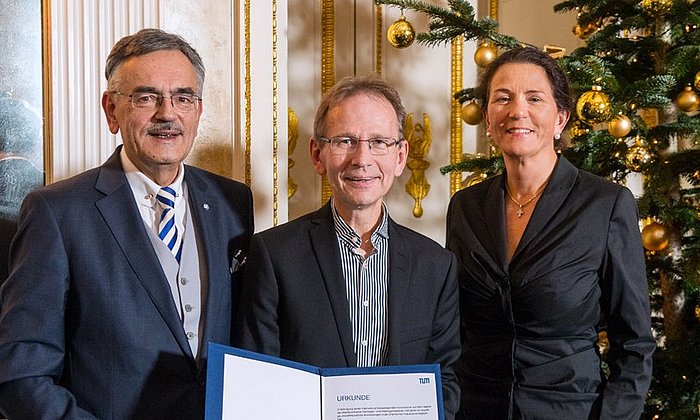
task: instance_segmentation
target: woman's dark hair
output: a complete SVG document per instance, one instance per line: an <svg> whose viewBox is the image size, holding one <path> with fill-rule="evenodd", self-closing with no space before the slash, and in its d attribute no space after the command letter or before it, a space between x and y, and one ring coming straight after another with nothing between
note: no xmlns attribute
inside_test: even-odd
<svg viewBox="0 0 700 420"><path fill-rule="evenodd" d="M500 67L506 64L517 63L532 64L541 67L545 72L549 80L556 103L559 111L568 111L570 114L573 110L573 102L570 83L566 75L553 58L544 52L532 47L521 47L506 51L499 56L488 66L483 75L479 84L476 88L475 95L481 105L483 112L486 112L488 107L489 93L491 82L495 74Z"/></svg>

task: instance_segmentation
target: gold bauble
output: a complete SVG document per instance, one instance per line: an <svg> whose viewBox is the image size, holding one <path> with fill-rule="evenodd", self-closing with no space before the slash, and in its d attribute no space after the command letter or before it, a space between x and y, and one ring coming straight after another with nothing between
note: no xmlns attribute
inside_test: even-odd
<svg viewBox="0 0 700 420"><path fill-rule="evenodd" d="M694 87L699 90L700 90L700 71L697 73L696 74L694 80Z"/></svg>
<svg viewBox="0 0 700 420"><path fill-rule="evenodd" d="M654 221L653 221L644 227L641 234L643 245L647 250L654 251L661 251L669 245L670 238L669 230L663 225Z"/></svg>
<svg viewBox="0 0 700 420"><path fill-rule="evenodd" d="M574 139L578 137L583 136L589 133L591 128L590 126L579 120L576 120L571 126L569 130L570 138Z"/></svg>
<svg viewBox="0 0 700 420"><path fill-rule="evenodd" d="M626 156L625 163L627 167L631 170L635 172L640 172L644 166L651 162L653 158L653 155L649 148L645 145L638 143L628 149Z"/></svg>
<svg viewBox="0 0 700 420"><path fill-rule="evenodd" d="M617 138L621 138L627 136L630 132L632 128L632 123L628 116L622 114L618 114L609 121L608 126L608 132L613 136Z"/></svg>
<svg viewBox="0 0 700 420"><path fill-rule="evenodd" d="M479 104L474 101L470 101L470 102L463 106L461 112L461 116L464 122L470 125L478 125L482 120L483 115L482 110Z"/></svg>
<svg viewBox="0 0 700 420"><path fill-rule="evenodd" d="M700 305L697 305L694 310L696 318L700 323Z"/></svg>
<svg viewBox="0 0 700 420"><path fill-rule="evenodd" d="M644 12L651 16L659 16L668 13L671 9L673 4L673 0L642 0L642 8Z"/></svg>
<svg viewBox="0 0 700 420"><path fill-rule="evenodd" d="M476 64L480 67L484 68L488 66L491 62L495 60L498 54L497 48L490 43L486 42L480 45L477 49L474 54L474 60Z"/></svg>
<svg viewBox="0 0 700 420"><path fill-rule="evenodd" d="M390 25L387 31L387 40L393 47L401 49L406 48L412 44L415 38L416 33L411 23L402 15L401 17Z"/></svg>
<svg viewBox="0 0 700 420"><path fill-rule="evenodd" d="M682 92L677 95L675 102L676 106L683 112L688 112L697 111L700 106L700 97L694 92L690 86L686 86Z"/></svg>
<svg viewBox="0 0 700 420"><path fill-rule="evenodd" d="M586 92L580 96L577 102L576 109L577 114L580 120L590 125L594 125L606 121L610 118L612 111L610 101L607 95L603 92L601 86L593 86L590 91Z"/></svg>
<svg viewBox="0 0 700 420"><path fill-rule="evenodd" d="M590 35L599 28L593 23L588 23L587 25L583 26L577 24L572 30L575 36L583 40L587 39Z"/></svg>

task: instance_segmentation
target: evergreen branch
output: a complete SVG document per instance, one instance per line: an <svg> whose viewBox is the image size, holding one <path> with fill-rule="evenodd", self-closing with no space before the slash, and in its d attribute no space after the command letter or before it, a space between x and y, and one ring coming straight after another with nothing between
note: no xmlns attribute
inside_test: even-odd
<svg viewBox="0 0 700 420"><path fill-rule="evenodd" d="M453 96L453 98L462 104L470 100L475 99L475 88L466 88L456 92Z"/></svg>
<svg viewBox="0 0 700 420"><path fill-rule="evenodd" d="M679 46L669 52L668 56L668 60L666 68L667 72L683 83L691 83L695 74L700 66L700 45L682 45L684 46Z"/></svg>
<svg viewBox="0 0 700 420"><path fill-rule="evenodd" d="M474 15L474 10L467 0L449 0L450 8L439 7L421 0L374 0L377 5L390 5L422 13L429 17L428 32L418 34L416 38L418 42L430 46L438 45L452 41L456 36L462 36L464 41L476 39L489 40L499 47L510 49L522 45L516 38L497 33L498 23L488 18L477 20Z"/></svg>
<svg viewBox="0 0 700 420"><path fill-rule="evenodd" d="M489 157L485 157L477 155L470 155L468 154L464 156L462 161L444 166L440 168L440 172L444 175L451 172L474 172L478 171L485 174L489 177L501 173L505 167L502 156Z"/></svg>

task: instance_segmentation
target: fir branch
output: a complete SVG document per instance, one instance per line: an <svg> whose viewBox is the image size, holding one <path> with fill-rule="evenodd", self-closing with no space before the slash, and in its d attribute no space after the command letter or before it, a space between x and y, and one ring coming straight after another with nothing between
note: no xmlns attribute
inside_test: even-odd
<svg viewBox="0 0 700 420"><path fill-rule="evenodd" d="M440 168L440 172L444 175L451 172L474 172L478 171L487 175L488 176L492 176L501 173L505 168L502 156L486 157L466 154L462 161L444 166Z"/></svg>
<svg viewBox="0 0 700 420"><path fill-rule="evenodd" d="M476 20L473 8L467 0L449 0L450 9L444 8L419 0L374 0L377 5L390 5L422 13L429 17L428 32L420 33L416 36L417 41L428 46L433 46L451 42L456 36L462 36L465 41L476 39L489 40L499 47L510 49L522 45L516 38L497 33L498 23L494 20L487 18Z"/></svg>
<svg viewBox="0 0 700 420"><path fill-rule="evenodd" d="M456 92L453 96L453 98L462 104L473 99L475 99L475 88L466 88Z"/></svg>
<svg viewBox="0 0 700 420"><path fill-rule="evenodd" d="M666 67L667 72L683 83L691 83L695 74L700 66L700 45L683 45L677 47L669 52L667 56L668 59Z"/></svg>

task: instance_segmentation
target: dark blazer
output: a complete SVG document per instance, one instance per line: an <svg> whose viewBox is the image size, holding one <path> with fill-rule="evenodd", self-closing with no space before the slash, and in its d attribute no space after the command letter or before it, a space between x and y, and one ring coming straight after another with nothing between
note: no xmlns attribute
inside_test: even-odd
<svg viewBox="0 0 700 420"><path fill-rule="evenodd" d="M11 251L11 273L0 293L0 410L13 419L69 419L97 417L103 419L152 418L195 419L203 417L207 342L231 343L232 283L239 276L230 274L230 263L237 250L247 250L253 230L251 190L239 183L187 165L185 174L193 220L197 230L202 267L207 269L208 287L202 313L205 320L199 358L193 358L165 276L148 236L119 159L120 146L104 165L61 182L40 189L28 195L20 213L18 232Z"/></svg>
<svg viewBox="0 0 700 420"><path fill-rule="evenodd" d="M504 176L498 176L457 193L450 203L447 221L447 247L455 253L460 265L460 295L462 315L463 352L460 376L462 383L462 410L468 418L607 419L635 419L639 417L651 377L651 356L656 344L651 334L647 281L635 200L628 189L577 169L560 156L549 182L538 202L510 263L506 256L504 201ZM607 359L611 375L607 381L603 379L597 347L597 332L601 325L606 327L610 343Z"/></svg>
<svg viewBox="0 0 700 420"><path fill-rule="evenodd" d="M356 356L354 352L349 309L337 238L330 203L319 210L288 223L255 235L251 243L251 250L243 279L238 346L250 350L321 367L356 367ZM440 363L446 419L451 419L458 405L459 393L454 370L459 357L459 326L456 263L453 256L433 241L394 222L389 219L388 346L390 365Z"/></svg>

